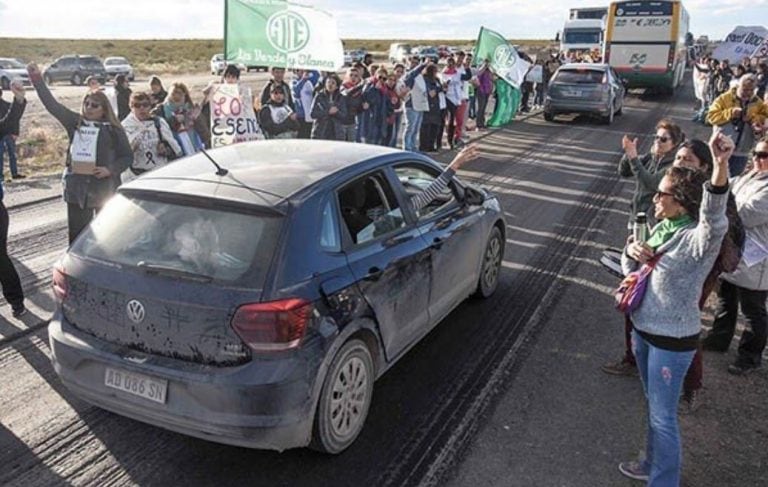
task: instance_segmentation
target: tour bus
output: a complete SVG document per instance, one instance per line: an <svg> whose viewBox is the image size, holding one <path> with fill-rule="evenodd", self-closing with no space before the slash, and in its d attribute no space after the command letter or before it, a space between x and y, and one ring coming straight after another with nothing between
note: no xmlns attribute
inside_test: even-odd
<svg viewBox="0 0 768 487"><path fill-rule="evenodd" d="M689 26L689 15L680 1L622 1L611 3L608 14L606 37L604 47L604 62L609 63L627 83L628 87L653 88L670 95L683 79L687 56L687 49L685 41Z"/></svg>

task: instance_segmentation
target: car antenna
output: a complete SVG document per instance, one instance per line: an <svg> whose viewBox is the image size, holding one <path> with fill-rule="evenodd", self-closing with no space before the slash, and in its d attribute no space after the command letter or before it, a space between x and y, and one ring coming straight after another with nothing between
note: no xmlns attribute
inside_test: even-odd
<svg viewBox="0 0 768 487"><path fill-rule="evenodd" d="M224 176L228 174L229 171L227 169L223 168L209 155L205 149L201 149L200 151L207 157L216 168L217 169L216 174L216 175L220 176Z"/></svg>

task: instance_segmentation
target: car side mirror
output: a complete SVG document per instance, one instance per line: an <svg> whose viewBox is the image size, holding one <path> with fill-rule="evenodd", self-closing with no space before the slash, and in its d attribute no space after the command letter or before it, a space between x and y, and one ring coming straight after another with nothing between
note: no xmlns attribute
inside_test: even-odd
<svg viewBox="0 0 768 487"><path fill-rule="evenodd" d="M486 193L480 189L472 186L466 186L464 189L464 202L468 204L473 206L477 206L482 205L485 201L486 197Z"/></svg>

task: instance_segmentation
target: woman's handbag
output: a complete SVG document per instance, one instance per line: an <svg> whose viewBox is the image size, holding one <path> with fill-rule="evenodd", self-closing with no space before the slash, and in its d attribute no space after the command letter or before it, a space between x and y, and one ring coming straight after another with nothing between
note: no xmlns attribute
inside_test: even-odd
<svg viewBox="0 0 768 487"><path fill-rule="evenodd" d="M629 273L621 282L615 293L615 300L617 309L623 313L628 314L635 310L640 306L646 291L650 274L660 259L662 254L661 253L656 255L638 270Z"/></svg>

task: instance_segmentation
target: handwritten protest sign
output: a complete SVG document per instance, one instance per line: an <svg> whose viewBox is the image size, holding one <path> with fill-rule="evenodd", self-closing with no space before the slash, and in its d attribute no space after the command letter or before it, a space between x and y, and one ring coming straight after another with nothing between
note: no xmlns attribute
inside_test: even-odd
<svg viewBox="0 0 768 487"><path fill-rule="evenodd" d="M211 144L214 148L233 144L244 141L261 140L265 138L253 108L252 97L249 89L235 84L220 84L213 87L213 94L210 101L211 125Z"/></svg>

